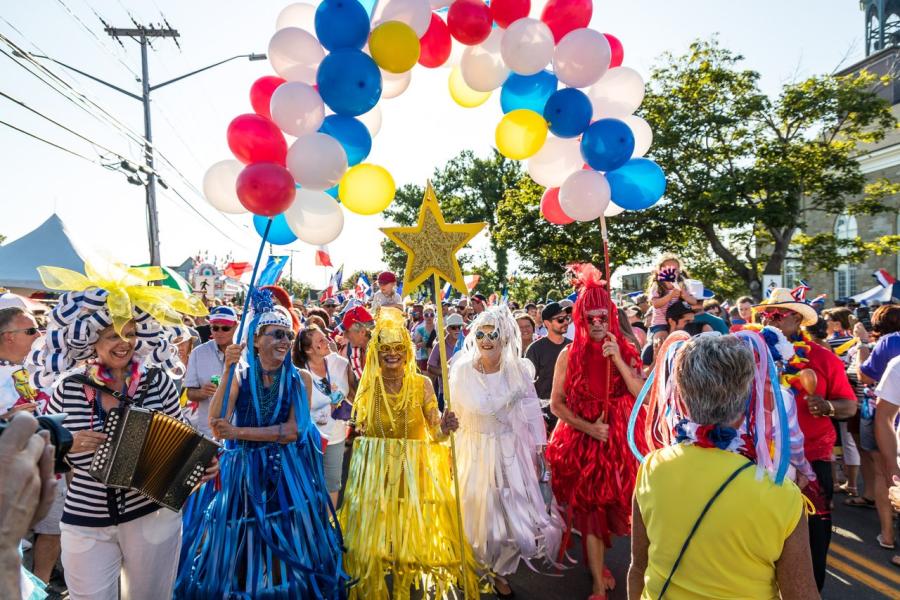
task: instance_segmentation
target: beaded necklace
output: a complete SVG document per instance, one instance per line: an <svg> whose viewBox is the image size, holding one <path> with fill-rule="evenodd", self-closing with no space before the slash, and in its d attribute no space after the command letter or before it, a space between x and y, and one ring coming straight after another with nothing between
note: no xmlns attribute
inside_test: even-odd
<svg viewBox="0 0 900 600"><path fill-rule="evenodd" d="M272 383L269 387L265 387L263 377L265 372L257 360L256 367L257 371L256 384L256 389L259 406L259 411L261 419L260 426L262 426L273 418L276 407L277 407L281 389L280 385L282 373L281 367L272 374Z"/></svg>

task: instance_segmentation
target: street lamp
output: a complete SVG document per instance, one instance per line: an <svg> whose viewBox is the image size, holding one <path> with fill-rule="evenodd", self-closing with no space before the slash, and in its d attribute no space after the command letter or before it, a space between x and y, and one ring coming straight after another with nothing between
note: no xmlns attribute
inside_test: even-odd
<svg viewBox="0 0 900 600"><path fill-rule="evenodd" d="M149 42L147 35L140 35L142 66L142 75L140 80L142 85L142 93L138 95L49 56L28 53L28 57L48 60L136 100L141 101L143 106L145 146L144 146L146 169L140 168L146 172L147 180L145 185L150 256L150 265L160 266L160 250L158 220L158 212L156 204L156 184L158 179L154 165L151 122L150 99L151 92L176 82L237 59L245 58L251 61L258 61L267 59L266 54L255 53L236 55L151 86L149 80L147 49ZM135 175L129 176L129 182L137 184L141 179ZM27 57L18 51L14 51L14 55L21 58ZM141 29L138 33L150 31ZM164 188L169 187L160 182Z"/></svg>

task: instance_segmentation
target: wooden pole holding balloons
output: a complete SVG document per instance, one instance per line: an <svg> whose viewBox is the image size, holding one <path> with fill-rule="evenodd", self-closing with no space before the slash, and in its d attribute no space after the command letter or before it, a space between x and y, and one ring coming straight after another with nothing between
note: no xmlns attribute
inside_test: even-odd
<svg viewBox="0 0 900 600"><path fill-rule="evenodd" d="M604 258L604 268L605 284L610 297L611 306L615 306L612 302L612 292L610 278L610 264L608 242L608 233L605 214L601 214L600 219L601 234ZM610 386L611 378L611 359L605 360L605 385L607 398L611 392ZM614 315L608 314L608 322L610 322ZM605 412L602 416L606 423L606 415ZM617 314L615 318L619 318Z"/></svg>

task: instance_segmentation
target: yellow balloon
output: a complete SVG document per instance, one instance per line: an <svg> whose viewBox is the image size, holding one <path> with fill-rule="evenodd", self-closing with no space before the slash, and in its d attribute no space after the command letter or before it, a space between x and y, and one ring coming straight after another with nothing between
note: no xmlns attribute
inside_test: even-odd
<svg viewBox="0 0 900 600"><path fill-rule="evenodd" d="M448 82L450 94L454 101L459 105L466 108L474 108L486 102L491 95L491 92L481 92L471 89L463 79L460 67L458 65L453 67Z"/></svg>
<svg viewBox="0 0 900 600"><path fill-rule="evenodd" d="M407 24L397 21L388 21L378 26L372 31L369 41L369 49L373 59L380 68L392 73L404 73L413 68L419 59L420 51L420 42L413 29Z"/></svg>
<svg viewBox="0 0 900 600"><path fill-rule="evenodd" d="M544 118L536 112L526 109L517 109L506 114L497 126L495 133L495 140L498 150L506 157L516 160L522 160L532 156L538 152L545 143L548 132L548 125Z"/></svg>
<svg viewBox="0 0 900 600"><path fill-rule="evenodd" d="M381 166L364 163L353 166L345 172L340 182L338 192L340 200L346 209L359 215L372 215L382 212L389 206L395 195L396 191L395 183L390 173Z"/></svg>

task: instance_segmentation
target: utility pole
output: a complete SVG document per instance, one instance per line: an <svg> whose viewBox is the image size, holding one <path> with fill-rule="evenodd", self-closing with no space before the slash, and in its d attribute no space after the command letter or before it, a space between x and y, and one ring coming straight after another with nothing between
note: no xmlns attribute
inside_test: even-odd
<svg viewBox="0 0 900 600"><path fill-rule="evenodd" d="M146 205L150 254L150 265L157 266L161 265L158 214L156 199L156 175L154 165L150 103L150 96L151 88L149 80L148 54L147 48L152 38L173 38L177 46L179 33L170 27L158 28L151 25L150 27L124 28L105 27L106 33L121 43L120 37L129 37L140 43L142 66L142 97L144 117L144 135L146 142L144 146L145 160L149 172L146 187Z"/></svg>

